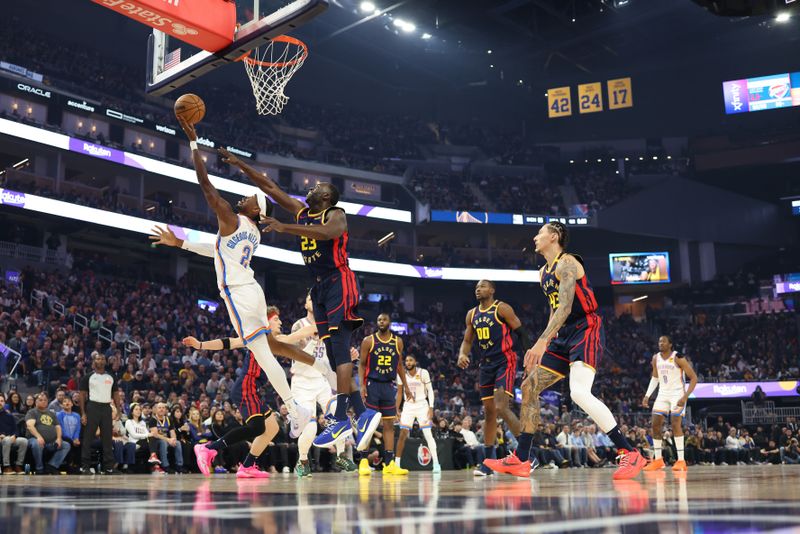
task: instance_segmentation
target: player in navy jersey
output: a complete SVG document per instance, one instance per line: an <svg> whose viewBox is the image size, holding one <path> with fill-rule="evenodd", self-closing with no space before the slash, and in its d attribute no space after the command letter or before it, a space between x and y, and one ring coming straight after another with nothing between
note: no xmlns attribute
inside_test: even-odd
<svg viewBox="0 0 800 534"><path fill-rule="evenodd" d="M404 347L402 339L390 330L391 319L387 313L381 313L377 319L378 331L364 338L361 345L359 366L358 370L361 388L361 395L367 407L380 412L383 421L384 459L383 474L408 475L408 470L401 468L394 463L394 423L397 413L397 388L396 383L398 375L407 395L412 396L406 381L405 368L403 364L403 351ZM360 474L370 474L367 458L363 458L359 470Z"/></svg>
<svg viewBox="0 0 800 534"><path fill-rule="evenodd" d="M520 428L519 420L509 407L509 398L513 397L517 366L517 354L514 348L513 332L517 335L524 350L531 346L530 337L510 305L495 299L495 284L488 280L480 280L474 291L479 305L467 312L465 334L460 348L457 366L465 370L470 364L470 352L479 360L479 386L485 414L484 442L486 459L496 459L495 445L498 414L507 423L512 433L518 435ZM492 472L488 467L481 465L473 472L477 476L485 476Z"/></svg>
<svg viewBox="0 0 800 534"><path fill-rule="evenodd" d="M591 391L597 366L605 347L605 337L597 302L580 256L565 252L569 238L567 227L559 222L552 222L542 226L534 239L535 251L543 256L547 262L540 272L541 285L550 307L550 318L545 330L531 349L526 352L524 365L527 375L522 387L523 399L521 416L523 427L516 453L506 458L498 471L528 477L530 472L530 445L539 421L539 393L568 375L571 400L585 411L610 438L621 453L620 467L614 474L614 479L626 479L635 477L645 465L645 460L622 434L612 413Z"/></svg>
<svg viewBox="0 0 800 534"><path fill-rule="evenodd" d="M282 191L272 180L256 171L222 149L226 163L238 166L256 186L272 198L284 209L295 216L296 224L286 224L270 217L264 218L264 232L275 231L298 236L298 248L314 282L311 295L319 337L325 344L328 357L337 376L337 401L333 424L329 425L314 441L315 446L328 447L336 441L353 433L353 428L347 415L348 404L352 407L358 419L355 430L357 447L362 448L368 444L381 419L380 413L365 407L353 377L353 365L350 355L352 333L363 325L363 319L358 316L358 305L360 298L358 280L348 264L347 244L348 240L347 218L343 209L337 207L340 192L330 183L319 183L307 193L305 204Z"/></svg>

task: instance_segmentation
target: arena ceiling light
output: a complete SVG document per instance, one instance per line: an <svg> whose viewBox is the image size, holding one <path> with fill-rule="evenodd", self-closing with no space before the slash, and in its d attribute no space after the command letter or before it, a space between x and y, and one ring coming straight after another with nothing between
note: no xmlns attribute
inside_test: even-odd
<svg viewBox="0 0 800 534"><path fill-rule="evenodd" d="M432 35L426 32L427 33L423 33L421 37L424 40L428 40L432 38Z"/></svg>
<svg viewBox="0 0 800 534"><path fill-rule="evenodd" d="M416 30L416 26L410 22L400 18L393 19L393 25L398 28L407 33L411 33Z"/></svg>
<svg viewBox="0 0 800 534"><path fill-rule="evenodd" d="M791 17L790 13L786 12L781 12L783 13L780 13L775 17L775 21L779 23L785 23L789 21Z"/></svg>
<svg viewBox="0 0 800 534"><path fill-rule="evenodd" d="M373 13L376 9L376 7L374 3L367 1L361 2L360 9L360 10L365 13Z"/></svg>

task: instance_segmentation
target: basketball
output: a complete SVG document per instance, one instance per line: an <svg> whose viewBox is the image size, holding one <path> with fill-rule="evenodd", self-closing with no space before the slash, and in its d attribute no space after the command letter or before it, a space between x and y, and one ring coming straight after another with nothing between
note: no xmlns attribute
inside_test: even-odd
<svg viewBox="0 0 800 534"><path fill-rule="evenodd" d="M182 119L188 123L193 125L199 123L205 115L206 108L202 99L198 96L194 94L186 94L181 96L175 101L174 108L175 115L178 119Z"/></svg>

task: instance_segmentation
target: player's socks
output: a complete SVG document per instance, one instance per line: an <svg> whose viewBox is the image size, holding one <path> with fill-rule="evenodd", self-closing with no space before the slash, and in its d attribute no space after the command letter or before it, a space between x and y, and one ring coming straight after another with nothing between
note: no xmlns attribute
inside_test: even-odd
<svg viewBox="0 0 800 534"><path fill-rule="evenodd" d="M401 468L401 458L397 457L396 459L395 457L395 465L399 468Z"/></svg>
<svg viewBox="0 0 800 534"><path fill-rule="evenodd" d="M439 465L438 452L436 442L433 436L431 428L423 428L423 434L427 443L430 452L432 456L434 466Z"/></svg>
<svg viewBox="0 0 800 534"><path fill-rule="evenodd" d="M384 450L383 455L383 463L388 466L394 459L394 451L390 450Z"/></svg>
<svg viewBox="0 0 800 534"><path fill-rule="evenodd" d="M248 468L254 465L256 461L257 458L252 455L252 454L248 453L245 459L242 464L243 467Z"/></svg>
<svg viewBox="0 0 800 534"><path fill-rule="evenodd" d="M516 455L518 459L522 462L529 460L530 456L530 451L532 443L532 434L523 432L519 435L518 440L518 445L516 451Z"/></svg>
<svg viewBox="0 0 800 534"><path fill-rule="evenodd" d="M217 440L206 444L206 447L211 450L219 451L223 449L228 446L224 438L221 438Z"/></svg>
<svg viewBox="0 0 800 534"><path fill-rule="evenodd" d="M658 439L653 439L654 458L659 460L662 456L662 440Z"/></svg>
<svg viewBox="0 0 800 534"><path fill-rule="evenodd" d="M360 391L356 390L349 394L349 400L353 409L357 418L366 410L366 408L361 397Z"/></svg>
<svg viewBox="0 0 800 534"><path fill-rule="evenodd" d="M341 421L347 418L348 394L337 394L337 401L336 408L334 416L337 421Z"/></svg>
<svg viewBox="0 0 800 534"><path fill-rule="evenodd" d="M618 425L612 428L611 430L606 433L616 447L616 448L628 451L632 451L634 448L627 439L621 432Z"/></svg>
<svg viewBox="0 0 800 534"><path fill-rule="evenodd" d="M678 461L684 461L684 436L682 435L680 436L675 436L675 443L678 457Z"/></svg>

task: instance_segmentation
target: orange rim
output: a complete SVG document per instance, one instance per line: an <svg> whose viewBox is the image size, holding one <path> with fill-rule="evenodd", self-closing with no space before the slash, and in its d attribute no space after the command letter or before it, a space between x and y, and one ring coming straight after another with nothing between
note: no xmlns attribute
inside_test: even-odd
<svg viewBox="0 0 800 534"><path fill-rule="evenodd" d="M265 62L249 57L251 52L255 54L257 48L240 56L236 61L243 61L251 65L272 68L276 68L292 66L302 61L304 61L308 54L308 50L307 45L298 39L285 35L281 35L270 40L273 42L281 42L295 45L302 48L303 51L300 57L287 62Z"/></svg>

